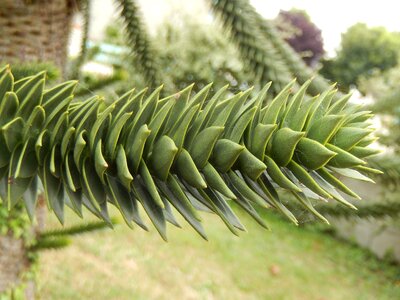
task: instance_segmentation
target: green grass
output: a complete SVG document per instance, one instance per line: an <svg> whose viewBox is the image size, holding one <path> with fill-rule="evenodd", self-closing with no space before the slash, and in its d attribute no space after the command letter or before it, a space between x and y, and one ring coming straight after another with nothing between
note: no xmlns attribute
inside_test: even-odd
<svg viewBox="0 0 400 300"><path fill-rule="evenodd" d="M398 267L388 265L373 258L368 252L336 240L317 231L298 228L270 213L264 215L273 230L270 232L263 229L239 211L238 216L243 220L248 230L238 238L231 234L216 216L204 214L204 222L209 238L209 243L203 240L181 220L184 229L169 228L169 243L164 243L153 228L150 233L137 229L132 231L124 224L118 225L114 231L108 230L87 234L74 238L73 244L66 249L42 252L39 288L40 299L119 299L300 299L314 300L347 299L400 299L400 271ZM71 215L67 217L68 225L73 224L78 220ZM49 222L51 227L58 227L52 218Z"/></svg>

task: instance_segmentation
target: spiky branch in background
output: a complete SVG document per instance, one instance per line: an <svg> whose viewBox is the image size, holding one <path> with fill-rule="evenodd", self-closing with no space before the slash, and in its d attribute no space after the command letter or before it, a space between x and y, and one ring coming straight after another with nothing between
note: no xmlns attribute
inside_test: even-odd
<svg viewBox="0 0 400 300"><path fill-rule="evenodd" d="M390 201L386 201L381 203L377 203L359 206L357 211L355 212L340 206L334 207L329 207L326 205L317 207L319 211L327 215L341 217L350 218L356 216L362 218L366 218L370 217L377 218L396 217L400 216L400 202L397 200L392 200Z"/></svg>
<svg viewBox="0 0 400 300"><path fill-rule="evenodd" d="M69 227L65 228L46 231L40 233L36 238L34 243L30 247L30 251L40 251L50 249L58 249L66 247L70 245L71 243L70 237L72 236L79 235L85 233L92 232L108 228L108 224L103 221L94 221ZM112 218L112 223L115 224L118 222Z"/></svg>
<svg viewBox="0 0 400 300"><path fill-rule="evenodd" d="M79 234L86 233L96 231L107 228L107 224L101 221L92 221L94 222L83 223L85 224L80 224L65 228L59 229L55 229L42 232L40 235L41 238L55 237L66 236L81 235ZM118 223L116 219L112 219L112 224L116 224Z"/></svg>
<svg viewBox="0 0 400 300"><path fill-rule="evenodd" d="M249 68L255 75L255 83L261 84L270 81L274 82L274 90L277 94L293 77L288 67L280 55L270 41L264 37L255 19L251 18L253 8L246 1L238 0L209 0L213 11L220 17L224 27L230 34L232 40L238 47L243 60L247 63Z"/></svg>
<svg viewBox="0 0 400 300"><path fill-rule="evenodd" d="M384 185L394 188L400 188L400 156L397 154L388 154L384 155L373 157L368 160L369 164L374 168L381 170L383 174L381 181Z"/></svg>
<svg viewBox="0 0 400 300"><path fill-rule="evenodd" d="M37 252L45 250L49 250L51 249L53 250L65 248L71 244L71 240L66 237L62 236L60 237L51 237L47 238L39 239L34 244L29 247L29 251L32 252Z"/></svg>
<svg viewBox="0 0 400 300"><path fill-rule="evenodd" d="M356 217L363 218L385 218L390 217L394 218L400 216L400 202L396 199L392 199L388 200L382 201L377 202L376 200L373 204L365 204L357 206L357 210L355 211L344 206L340 205L330 205L327 203L319 204L314 207L322 214L326 216L344 218L348 219ZM292 211L295 212L304 212L304 210L301 206L296 203L292 202L288 202L284 204Z"/></svg>
<svg viewBox="0 0 400 300"><path fill-rule="evenodd" d="M10 209L22 199L31 218L33 218L39 179L43 185L48 205L62 223L64 219L64 205L69 205L79 216L83 206L112 226L108 211L108 202L116 206L130 227L135 221L141 228L147 229L139 214L138 207L139 202L162 237L166 240L166 221L179 226L171 208L171 204L202 237L206 238L197 210L210 211L218 215L233 233L245 229L228 204L229 200L235 201L258 222L266 228L264 221L252 206L274 207L296 224L296 217L283 205L277 192L281 188L290 192L299 203L320 219L327 220L313 208L310 198L333 199L346 206L353 207L338 193L337 189L353 197L359 197L341 182L335 175L365 180L363 173L371 171L362 159L373 152L369 147L371 130L363 127L370 115L356 106L347 106L348 95L332 104L333 91L329 90L314 98L306 99L305 95L309 81L294 94L290 93L294 82L287 85L268 105L264 105L269 83L251 99L249 90L227 97L227 86L208 97L210 84L193 96L189 87L174 95L159 100L160 87L147 96L146 90L129 92L109 106L100 97L93 97L85 101L72 101L76 81L65 82L50 89L44 89L45 77L43 73L14 82L11 70L7 67L0 71L0 196Z"/></svg>
<svg viewBox="0 0 400 300"><path fill-rule="evenodd" d="M80 70L87 57L88 47L88 41L90 26L90 19L91 15L90 14L91 0L81 0L81 8L83 20L81 46L80 52L78 56L74 62L73 60L72 66L72 70L71 70L69 78L74 79L79 79L81 72Z"/></svg>
<svg viewBox="0 0 400 300"><path fill-rule="evenodd" d="M121 17L125 25L128 45L132 48L132 54L136 56L136 62L144 75L148 85L152 88L154 88L160 84L160 71L158 70L157 55L156 51L152 46L148 37L144 26L142 22L139 10L134 0L115 0L119 7Z"/></svg>

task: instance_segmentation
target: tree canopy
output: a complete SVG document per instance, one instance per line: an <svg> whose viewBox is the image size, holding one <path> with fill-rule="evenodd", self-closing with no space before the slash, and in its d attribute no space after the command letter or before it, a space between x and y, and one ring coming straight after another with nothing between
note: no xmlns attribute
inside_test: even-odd
<svg viewBox="0 0 400 300"><path fill-rule="evenodd" d="M363 23L357 23L348 29L346 33L342 34L342 39L340 47L335 58L324 61L321 73L328 78L339 83L339 87L346 90L352 85L357 85L360 76L370 76L376 69L381 70L386 70L396 65L398 61L399 48L400 44L400 35L396 33L392 33L383 27L369 27Z"/></svg>
<svg viewBox="0 0 400 300"><path fill-rule="evenodd" d="M288 11L281 10L275 21L278 29L288 36L285 37L286 42L297 52L298 52L303 59L308 65L313 66L317 63L324 53L322 36L321 31L311 20L308 14L304 10L292 9Z"/></svg>

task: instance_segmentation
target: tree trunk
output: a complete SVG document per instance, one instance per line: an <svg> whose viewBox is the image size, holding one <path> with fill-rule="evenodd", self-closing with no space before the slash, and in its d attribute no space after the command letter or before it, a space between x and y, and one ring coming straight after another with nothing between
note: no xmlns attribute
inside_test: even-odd
<svg viewBox="0 0 400 300"><path fill-rule="evenodd" d="M20 283L20 279L22 274L29 269L30 265L29 261L27 257L27 253L26 248L22 239L17 239L13 237L11 233L3 236L0 235L0 294L5 291L14 287Z"/></svg>
<svg viewBox="0 0 400 300"><path fill-rule="evenodd" d="M33 278L24 278L23 275L27 272L31 270L32 262L29 258L29 251L26 246L24 238L15 238L11 229L6 235L0 235L0 299L5 290L8 293L20 284L23 284L23 290L18 291L24 293L26 300L35 300L36 285ZM29 227L25 230L31 230L30 235L34 238L40 234L44 229L47 210L45 198L42 192L38 197L36 208L36 219L35 226ZM13 222L14 218L18 218L19 214L26 212L22 211L9 218L9 222Z"/></svg>
<svg viewBox="0 0 400 300"><path fill-rule="evenodd" d="M55 63L60 69L64 71L67 55L67 50L73 9L77 7L77 0L0 0L0 61L10 63L22 61L42 61Z"/></svg>

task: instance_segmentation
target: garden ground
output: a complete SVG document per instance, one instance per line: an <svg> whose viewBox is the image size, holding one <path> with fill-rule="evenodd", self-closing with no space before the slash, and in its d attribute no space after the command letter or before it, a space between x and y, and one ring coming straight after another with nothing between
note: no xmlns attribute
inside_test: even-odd
<svg viewBox="0 0 400 300"><path fill-rule="evenodd" d="M236 210L248 230L239 237L232 235L215 215L203 214L203 220L209 238L208 242L204 241L180 218L183 229L168 227L169 242L165 243L158 235L154 228L148 233L140 229L131 230L124 224L119 225L113 230L100 231L75 237L72 245L64 249L48 251L41 253L39 289L40 299L97 299L240 299L293 299L298 300L363 299L400 299L400 268L377 260L366 251L335 239L314 229L297 227L270 213L263 213L273 232L265 230L240 211ZM66 225L72 225L79 220L69 213ZM53 218L49 220L50 227L60 227Z"/></svg>

